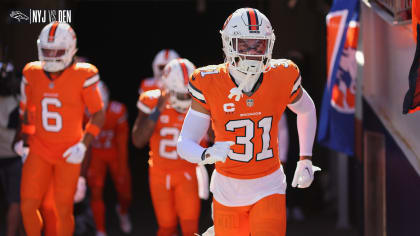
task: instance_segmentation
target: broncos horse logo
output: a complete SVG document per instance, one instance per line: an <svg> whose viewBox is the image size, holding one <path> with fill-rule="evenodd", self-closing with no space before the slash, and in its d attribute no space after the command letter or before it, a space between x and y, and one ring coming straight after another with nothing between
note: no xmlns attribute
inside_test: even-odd
<svg viewBox="0 0 420 236"><path fill-rule="evenodd" d="M355 59L355 55L357 46L357 37L359 29L358 25L354 23L350 22L347 32L345 44L341 55L336 74L336 78L332 85L331 102L331 106L340 112L345 113L354 113L355 109L356 78L357 74L357 64Z"/></svg>
<svg viewBox="0 0 420 236"><path fill-rule="evenodd" d="M11 17L19 21L20 22L22 20L27 20L25 21L29 20L29 17L22 13L23 12L17 11L11 11L10 16Z"/></svg>

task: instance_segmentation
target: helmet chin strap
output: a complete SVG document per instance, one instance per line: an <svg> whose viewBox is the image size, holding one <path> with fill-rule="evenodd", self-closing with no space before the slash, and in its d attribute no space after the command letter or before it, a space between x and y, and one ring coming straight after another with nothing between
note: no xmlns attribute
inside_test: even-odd
<svg viewBox="0 0 420 236"><path fill-rule="evenodd" d="M233 68L229 67L229 71L238 86L231 89L228 98L231 99L235 96L235 101L239 101L240 99L243 95L243 90L246 92L250 92L254 86L258 79L261 73L261 72L253 74L254 73L248 73L246 74L239 71Z"/></svg>

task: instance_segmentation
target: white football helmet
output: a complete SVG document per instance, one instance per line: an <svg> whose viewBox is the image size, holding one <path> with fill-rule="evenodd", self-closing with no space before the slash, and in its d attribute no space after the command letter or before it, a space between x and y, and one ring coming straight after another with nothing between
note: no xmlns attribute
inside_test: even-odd
<svg viewBox="0 0 420 236"><path fill-rule="evenodd" d="M110 95L109 94L109 90L106 84L101 80L98 82L98 86L101 96L102 100L104 104L104 108L106 109L108 104L109 104L109 99Z"/></svg>
<svg viewBox="0 0 420 236"><path fill-rule="evenodd" d="M265 15L258 10L253 8L240 8L230 15L225 22L221 31L220 31L222 39L224 53L226 62L228 62L230 67L247 75L253 74L253 75L268 71L272 54L275 37L271 24Z"/></svg>
<svg viewBox="0 0 420 236"><path fill-rule="evenodd" d="M195 70L195 66L187 59L179 58L171 61L165 66L162 77L163 86L170 94L169 102L171 106L176 110L181 113L185 113L191 104L191 97L188 91L188 85L189 77L193 72Z"/></svg>
<svg viewBox="0 0 420 236"><path fill-rule="evenodd" d="M153 72L155 80L156 79L161 79L162 73L164 68L171 60L179 58L179 56L177 52L172 49L164 49L160 51L159 51L155 57L152 64Z"/></svg>
<svg viewBox="0 0 420 236"><path fill-rule="evenodd" d="M43 65L43 70L50 72L55 72L60 71L64 69L72 63L73 57L77 51L76 44L76 35L74 31L70 25L66 23L52 22L44 27L41 32L39 36L37 41L38 51L38 56Z"/></svg>

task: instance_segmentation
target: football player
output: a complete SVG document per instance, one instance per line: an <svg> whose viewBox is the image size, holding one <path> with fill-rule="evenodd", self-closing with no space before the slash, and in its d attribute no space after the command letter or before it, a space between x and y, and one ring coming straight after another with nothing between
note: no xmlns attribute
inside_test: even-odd
<svg viewBox="0 0 420 236"><path fill-rule="evenodd" d="M168 64L171 60L179 58L178 54L175 50L171 49L163 49L157 53L152 63L153 75L153 77L151 77L144 79L141 83L139 90L139 95L143 92L150 90L159 89L162 87L162 83L161 79L163 71L164 68L166 64Z"/></svg>
<svg viewBox="0 0 420 236"><path fill-rule="evenodd" d="M285 201L286 179L279 159L278 136L278 127L279 121L286 107L297 114L297 126L299 135L300 155L292 185L293 187L306 188L310 186L313 180L315 170L320 170L312 165L311 157L316 125L316 113L314 104L310 96L302 87L299 69L292 61L283 59L271 59L275 36L270 22L259 10L251 8L240 8L228 17L221 31L222 42L226 60L224 64L209 66L195 70L189 82L188 88L193 98L191 107L186 116L178 142L177 149L181 157L193 163L206 164L216 163L209 189L213 192L213 210L215 234L219 236L232 235L286 235L286 206ZM207 149L197 144L211 123L215 134L215 144Z"/></svg>
<svg viewBox="0 0 420 236"><path fill-rule="evenodd" d="M195 68L193 64L187 59L175 59L165 66L162 78L163 87L162 90L150 90L141 94L137 105L139 112L133 128L132 137L134 145L139 148L143 147L150 141L149 175L150 191L159 227L157 234L159 236L168 236L177 235L178 217L181 227L182 235L187 236L192 236L198 232L198 226L200 207L200 202L198 194L198 185L196 175L196 164L191 163L179 158L176 149L176 145L185 115L191 103L191 98L188 92L187 86L189 77Z"/></svg>
<svg viewBox="0 0 420 236"><path fill-rule="evenodd" d="M121 228L124 233L131 233L132 227L128 212L131 201L131 177L128 165L128 130L127 113L125 105L116 101L109 101L109 91L107 87L102 81L98 83L104 105L105 115L105 123L97 137L92 141L91 150L91 158L88 171L88 185L91 191L91 206L96 226L97 236L102 236L106 235L105 226L105 208L102 195L107 169L109 170L115 185L118 195L117 215L119 216L120 224Z"/></svg>
<svg viewBox="0 0 420 236"><path fill-rule="evenodd" d="M22 130L24 141L24 146L29 146L29 153L23 166L21 188L21 208L25 230L28 236L41 236L42 220L39 213L42 200L45 196L50 184L52 184L58 220L57 235L72 235L74 230L73 204L76 187L79 177L81 165L86 149L95 136L99 134L104 119L103 106L97 84L99 80L99 75L96 67L87 63L75 63L73 59L76 52L76 36L71 26L65 23L53 22L43 28L37 41L39 61L28 63L23 70L21 104L24 109ZM92 116L85 129L82 128L82 122L86 106Z"/></svg>

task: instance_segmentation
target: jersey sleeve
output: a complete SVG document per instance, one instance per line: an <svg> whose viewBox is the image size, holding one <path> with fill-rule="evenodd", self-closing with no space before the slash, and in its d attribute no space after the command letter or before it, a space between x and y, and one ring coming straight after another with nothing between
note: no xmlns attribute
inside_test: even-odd
<svg viewBox="0 0 420 236"><path fill-rule="evenodd" d="M19 109L19 113L21 117L23 117L24 111L27 110L34 112L35 108L35 104L32 100L32 90L33 84L32 86L33 81L30 80L32 71L31 72L32 68L36 66L33 62L31 62L26 65L23 70L22 74L22 78L20 87L21 97L20 95Z"/></svg>
<svg viewBox="0 0 420 236"><path fill-rule="evenodd" d="M299 93L301 89L301 76L300 71L298 67L293 61L285 59L282 59L278 60L274 60L275 66L279 66L284 68L281 69L283 70L288 81L287 81L290 86L290 90L289 103L290 103L296 98Z"/></svg>
<svg viewBox="0 0 420 236"><path fill-rule="evenodd" d="M160 90L152 90L144 92L139 96L139 99L137 103L137 108L141 111L147 114L150 114L156 106L161 93Z"/></svg>
<svg viewBox="0 0 420 236"><path fill-rule="evenodd" d="M290 103L295 100L295 99L299 93L300 90L302 89L301 84L301 77L299 74L299 77L293 82L293 86L290 97L289 102Z"/></svg>
<svg viewBox="0 0 420 236"><path fill-rule="evenodd" d="M31 100L30 102L31 96L31 84L29 83L30 81L29 79L31 76L32 63L28 63L24 68L22 72L22 78L20 88L21 95L20 99L20 103L22 108L25 109L28 104L31 104Z"/></svg>
<svg viewBox="0 0 420 236"><path fill-rule="evenodd" d="M194 71L194 72L190 77L188 85L188 90L194 100L196 101L206 109L209 110L209 105L208 105L205 97L203 91L202 79L203 79L200 74L200 72L198 69Z"/></svg>
<svg viewBox="0 0 420 236"><path fill-rule="evenodd" d="M83 87L82 94L84 102L90 114L93 114L97 112L103 108L103 104L102 100L98 86L97 86L100 79L100 77L98 71L96 67L92 65L88 65L90 66L86 66L85 73L85 78L83 83Z"/></svg>

